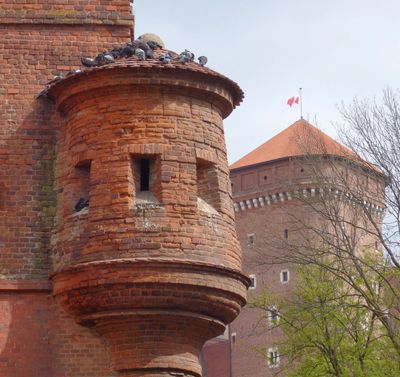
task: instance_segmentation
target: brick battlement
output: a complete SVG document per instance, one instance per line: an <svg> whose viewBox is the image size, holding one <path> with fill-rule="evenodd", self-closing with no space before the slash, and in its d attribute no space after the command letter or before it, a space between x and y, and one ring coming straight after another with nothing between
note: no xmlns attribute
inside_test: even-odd
<svg viewBox="0 0 400 377"><path fill-rule="evenodd" d="M292 191L280 192L272 194L264 194L261 196L252 197L234 202L234 208L235 212L244 211L248 209L254 209L259 208L277 203L300 198L313 198L320 195L322 197L328 195L338 200L345 201L350 204L356 204L352 200L350 194L347 194L339 189L331 188L326 192L322 189L317 187L303 189ZM358 206L359 204L371 209L372 213L383 217L385 213L385 208L371 202L365 201L362 203L357 203Z"/></svg>

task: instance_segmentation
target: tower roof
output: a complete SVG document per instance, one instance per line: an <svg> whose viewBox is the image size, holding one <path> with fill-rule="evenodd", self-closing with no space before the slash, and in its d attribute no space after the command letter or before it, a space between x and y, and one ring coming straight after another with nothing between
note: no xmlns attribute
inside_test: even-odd
<svg viewBox="0 0 400 377"><path fill-rule="evenodd" d="M298 156L313 155L334 155L359 160L353 152L324 133L303 119L300 119L287 128L276 135L231 165L230 169L236 169L281 159Z"/></svg>

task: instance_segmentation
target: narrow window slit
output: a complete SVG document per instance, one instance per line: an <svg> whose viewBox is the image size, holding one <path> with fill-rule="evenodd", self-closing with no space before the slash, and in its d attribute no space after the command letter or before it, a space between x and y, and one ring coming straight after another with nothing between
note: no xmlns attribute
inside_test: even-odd
<svg viewBox="0 0 400 377"><path fill-rule="evenodd" d="M140 162L140 191L149 191L150 185L150 160L148 159L141 159Z"/></svg>
<svg viewBox="0 0 400 377"><path fill-rule="evenodd" d="M83 161L75 166L74 172L75 182L76 182L72 189L73 195L71 198L73 201L71 206L76 214L77 213L89 207L90 181L90 177L91 161Z"/></svg>

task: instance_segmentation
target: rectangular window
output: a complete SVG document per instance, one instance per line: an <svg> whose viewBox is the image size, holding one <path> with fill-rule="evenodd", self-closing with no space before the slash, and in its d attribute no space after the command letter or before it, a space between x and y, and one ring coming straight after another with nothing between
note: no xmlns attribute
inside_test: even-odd
<svg viewBox="0 0 400 377"><path fill-rule="evenodd" d="M132 165L132 184L133 196L136 200L154 202L161 201L161 165L159 156L157 155L143 154L145 155L133 155L131 161Z"/></svg>
<svg viewBox="0 0 400 377"><path fill-rule="evenodd" d="M251 282L249 288L250 289L252 290L256 288L256 275L254 274L250 274L249 277Z"/></svg>
<svg viewBox="0 0 400 377"><path fill-rule="evenodd" d="M268 351L268 366L271 368L278 367L279 365L280 360L279 351L275 348L269 348Z"/></svg>
<svg viewBox="0 0 400 377"><path fill-rule="evenodd" d="M74 191L73 197L71 196L73 200L72 204L73 208L76 213L83 211L89 207L90 181L91 161L85 161L76 165L74 170L75 184L72 191Z"/></svg>
<svg viewBox="0 0 400 377"><path fill-rule="evenodd" d="M280 274L280 280L282 284L285 284L289 282L290 277L289 270L282 270Z"/></svg>
<svg viewBox="0 0 400 377"><path fill-rule="evenodd" d="M268 322L270 326L276 326L279 322L279 313L277 308L276 305L271 305L267 310L267 312Z"/></svg>
<svg viewBox="0 0 400 377"><path fill-rule="evenodd" d="M285 229L284 232L284 238L287 239L288 239L288 229Z"/></svg>
<svg viewBox="0 0 400 377"><path fill-rule="evenodd" d="M251 246L255 244L255 234L253 233L251 234L249 234L247 235L248 239L248 245Z"/></svg>

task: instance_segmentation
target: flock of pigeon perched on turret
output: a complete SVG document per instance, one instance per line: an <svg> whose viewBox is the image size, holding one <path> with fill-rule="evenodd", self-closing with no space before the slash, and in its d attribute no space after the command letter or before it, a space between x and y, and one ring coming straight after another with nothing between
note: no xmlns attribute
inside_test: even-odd
<svg viewBox="0 0 400 377"><path fill-rule="evenodd" d="M113 48L112 50L101 53L94 58L84 57L81 58L81 62L83 66L88 68L101 66L112 63L117 60L124 58L128 58L135 56L140 60L156 59L164 64L175 63L185 64L194 61L195 57L193 53L186 49L182 53L178 54L171 51L167 51L156 55L159 57L155 58L154 50L163 49L163 47L157 41L149 40L145 41L140 37L132 42L120 47ZM50 85L60 80L73 74L78 74L83 72L82 70L79 69L65 73L67 74L60 73L55 76L47 83L46 88L37 95L37 98L42 97L46 97ZM206 66L208 59L204 56L198 57L198 61L201 66Z"/></svg>
<svg viewBox="0 0 400 377"><path fill-rule="evenodd" d="M132 43L128 43L124 46L115 48L110 51L101 53L94 58L82 58L81 63L86 67L91 67L100 66L111 63L121 58L128 58L134 56L138 57L140 60L155 59L154 50L162 49L161 45L155 41L149 40L144 42L140 37ZM167 64L174 61L183 64L194 61L195 55L187 49L178 55L170 51L164 53L159 56L158 60ZM207 57L201 55L198 59L200 65L203 66L207 63Z"/></svg>

